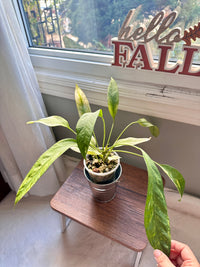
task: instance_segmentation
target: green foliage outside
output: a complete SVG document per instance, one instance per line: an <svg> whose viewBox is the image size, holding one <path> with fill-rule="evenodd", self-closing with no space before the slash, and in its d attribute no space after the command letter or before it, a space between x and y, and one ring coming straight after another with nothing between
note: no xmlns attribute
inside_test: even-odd
<svg viewBox="0 0 200 267"><path fill-rule="evenodd" d="M180 26L182 30L195 25L200 18L200 6L198 0L189 0L185 1L173 0L154 0L150 1L146 0L141 1L137 0L133 1L129 0L124 1L116 0L98 0L94 1L90 0L71 0L62 2L62 8L66 10L66 16L70 17L72 28L72 35L78 36L80 41L84 42L86 44L95 39L102 42L105 46L110 35L113 37L117 35L120 28L129 10L133 8L136 8L141 5L141 9L138 15L138 24L144 21L148 22L150 19L150 15L154 15L165 8L166 11L177 10L179 15L172 27Z"/></svg>
<svg viewBox="0 0 200 267"><path fill-rule="evenodd" d="M69 48L73 48L82 49L84 48L76 42L66 36L64 36L63 39L65 47Z"/></svg>
<svg viewBox="0 0 200 267"><path fill-rule="evenodd" d="M34 0L31 1L23 0L24 8L26 13L29 14L29 28L32 34L33 40L33 44L37 46L46 45L48 42L44 39L62 40L62 48L83 49L91 51L97 50L95 51L112 52L112 48L111 39L117 35L128 12L131 9L140 7L136 20L134 22L135 28L141 25L148 25L154 15L165 8L167 14L171 11L178 11L178 16L171 28L180 27L183 35L184 30L197 24L200 19L200 4L198 0L151 0L153 1L145 0L92 0L58 0L55 2L52 0L45 2L47 7L53 7L53 11L57 10L60 32L58 29L57 23L54 22L56 29L55 33L50 36L47 35L45 28L45 24L40 24L39 8L43 21L44 19L43 14L44 6L43 2ZM174 51L171 53L171 57L175 59L182 59L184 55L182 51L182 46L184 42L176 44ZM151 41L151 48L154 56L158 56L160 52L156 49L156 45ZM39 25L40 33L40 38L35 41L34 36L37 35L37 25ZM37 18L31 17L31 11L34 10ZM198 52L196 53L195 60L199 60ZM195 44L200 43L200 39L196 39Z"/></svg>

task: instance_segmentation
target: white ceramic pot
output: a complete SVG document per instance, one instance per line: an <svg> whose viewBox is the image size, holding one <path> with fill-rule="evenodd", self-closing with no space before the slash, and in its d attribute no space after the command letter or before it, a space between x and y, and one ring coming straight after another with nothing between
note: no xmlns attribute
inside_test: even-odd
<svg viewBox="0 0 200 267"><path fill-rule="evenodd" d="M109 181L113 179L115 175L115 173L118 168L120 164L120 158L118 158L118 162L115 168L114 167L111 171L103 173L98 173L93 171L87 167L85 159L83 160L84 166L85 170L86 169L90 176L91 180L93 180L93 182L98 183L103 183L109 180ZM113 152L117 155L119 155L115 152Z"/></svg>

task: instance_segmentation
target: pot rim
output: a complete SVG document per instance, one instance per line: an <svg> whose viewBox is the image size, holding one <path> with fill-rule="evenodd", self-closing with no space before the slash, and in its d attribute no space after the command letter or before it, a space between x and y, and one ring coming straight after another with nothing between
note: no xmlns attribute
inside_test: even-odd
<svg viewBox="0 0 200 267"><path fill-rule="evenodd" d="M86 164L86 160L85 159L83 160L84 168L89 172L87 173L91 173L93 175L97 175L101 177L103 177L103 176L111 174L116 171L120 164L120 156L118 159L118 162L115 168L114 168L108 172L100 173L94 172L90 169L88 168ZM113 151L115 154L119 156L117 152ZM87 158L88 153L86 156Z"/></svg>
<svg viewBox="0 0 200 267"><path fill-rule="evenodd" d="M92 181L90 177L88 177L88 175L90 176L89 173L85 167L84 170L84 174L89 183L93 183L94 184L99 186L97 187L104 187L106 185L110 185L118 182L121 176L122 172L122 168L121 164L119 164L117 170L119 167L119 172L117 176L116 178L115 176L115 179L109 183L94 183L96 182ZM86 173L87 171L88 173L88 174Z"/></svg>

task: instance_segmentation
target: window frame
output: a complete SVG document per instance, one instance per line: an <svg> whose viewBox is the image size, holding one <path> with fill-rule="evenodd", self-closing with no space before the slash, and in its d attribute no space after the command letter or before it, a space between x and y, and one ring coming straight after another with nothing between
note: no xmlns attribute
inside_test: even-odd
<svg viewBox="0 0 200 267"><path fill-rule="evenodd" d="M107 86L111 76L117 81L120 93L120 100L119 109L145 115L196 125L200 126L200 87L199 85L200 77L182 75L158 72L154 71L129 69L112 66L113 55L99 54L77 51L72 51L43 48L28 47L28 41L26 40L28 49L31 59L40 87L41 93L70 99L74 99L74 88L76 83L83 89L91 103L106 106L106 96ZM16 13L25 37L26 36L24 27L17 3L17 0L14 0Z"/></svg>

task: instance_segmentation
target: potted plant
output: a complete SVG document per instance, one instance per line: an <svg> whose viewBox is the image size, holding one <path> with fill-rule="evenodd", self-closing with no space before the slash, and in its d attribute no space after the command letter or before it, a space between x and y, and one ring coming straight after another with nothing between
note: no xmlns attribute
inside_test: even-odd
<svg viewBox="0 0 200 267"><path fill-rule="evenodd" d="M108 139L106 141L106 127L102 109L92 112L88 101L82 90L76 84L75 93L75 99L78 112L80 117L76 125L76 132L71 128L67 120L59 116L53 116L33 121L28 122L28 124L39 123L46 125L50 127L61 126L65 127L74 133L75 138L67 138L59 141L42 154L33 166L23 181L16 195L15 204L25 195L54 161L66 151L71 148L73 150L81 153L84 159L85 171L85 176L96 185L104 185L108 184L113 186L114 183L120 176L121 171L119 163L119 156L115 153L125 152L143 158L147 167L148 177L148 185L144 219L144 224L147 236L152 247L160 249L168 255L170 251L171 240L169 220L167 212L167 207L164 194L163 181L160 173L158 167L171 179L177 188L181 196L183 194L185 183L183 176L174 168L168 165L158 163L152 160L146 152L137 145L148 141L152 138L133 138L135 137L121 138L125 131L134 124L138 124L143 127L147 127L151 133L155 137L159 135L159 128L143 118L128 124L118 136L113 144L110 144L110 140L114 126L118 108L119 98L118 86L115 80L111 78L107 91L108 109L112 119L112 125L108 135ZM103 139L101 145L98 144L94 131L94 127L98 117L101 118L103 126ZM120 149L124 146L129 146L134 148L135 152ZM107 170L111 176L107 176L99 181L96 175L107 175Z"/></svg>

